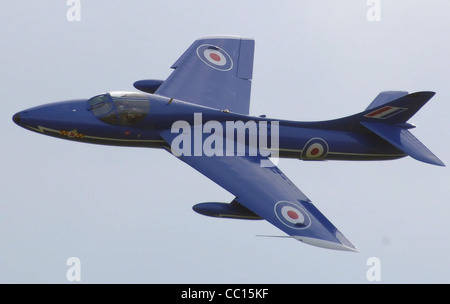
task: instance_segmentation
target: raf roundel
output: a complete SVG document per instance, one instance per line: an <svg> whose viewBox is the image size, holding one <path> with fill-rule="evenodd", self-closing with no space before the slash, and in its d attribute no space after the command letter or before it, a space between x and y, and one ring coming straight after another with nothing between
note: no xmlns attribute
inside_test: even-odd
<svg viewBox="0 0 450 304"><path fill-rule="evenodd" d="M227 52L220 48L216 46L210 45L202 45L197 48L197 55L205 64L214 69L222 71L227 71L231 70L233 66L233 62L231 58Z"/></svg>
<svg viewBox="0 0 450 304"><path fill-rule="evenodd" d="M220 52L218 50L210 49L206 49L204 52L204 56L211 64L219 66L225 66L227 62L227 60L225 56Z"/></svg>
<svg viewBox="0 0 450 304"><path fill-rule="evenodd" d="M311 220L309 216L303 208L291 202L285 201L280 201L275 204L274 209L275 214L280 221L285 225L291 228L296 229L304 229L308 228L311 224Z"/></svg>
<svg viewBox="0 0 450 304"><path fill-rule="evenodd" d="M301 156L303 159L320 160L324 158L325 158L328 153L329 147L328 149L328 145L323 139L319 138L314 138L307 142L307 143L303 149L302 152Z"/></svg>

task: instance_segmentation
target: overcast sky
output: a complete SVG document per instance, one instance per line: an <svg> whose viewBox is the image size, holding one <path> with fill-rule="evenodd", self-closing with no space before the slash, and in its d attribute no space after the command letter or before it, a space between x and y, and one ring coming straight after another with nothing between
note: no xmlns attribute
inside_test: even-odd
<svg viewBox="0 0 450 304"><path fill-rule="evenodd" d="M233 196L165 151L152 149L109 147L69 142L32 133L15 125L10 117L18 111L48 102L88 97L111 90L134 90L132 82L145 78L165 79L171 72L170 67L195 39L208 35L229 34L255 38L256 44L250 114L286 119L310 121L344 117L364 110L381 90L429 91L438 92L411 121L418 127L412 131L428 148L449 165L450 61L449 15L450 2L445 0L381 0L380 21L369 21L366 14L372 7L363 0L227 1L156 1L80 0L81 6L77 21L69 21L67 14L70 9L65 0L3 0L0 11L1 56L0 61L2 148L0 206L0 283L67 283L67 258L76 257L81 261L81 283L371 283L367 277L374 256L380 263L381 283L450 283L449 169L424 164L409 157L395 161L375 162L304 162L297 160L280 160L279 166L329 220L359 249L359 253L339 252L306 245L290 239L262 238L254 235L283 235L281 231L265 221L242 221L204 217L192 211L193 204L206 201L230 202Z"/></svg>

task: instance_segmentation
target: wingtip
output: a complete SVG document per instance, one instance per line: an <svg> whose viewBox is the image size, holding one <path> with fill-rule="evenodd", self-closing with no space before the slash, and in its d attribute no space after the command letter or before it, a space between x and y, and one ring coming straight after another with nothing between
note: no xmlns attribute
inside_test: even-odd
<svg viewBox="0 0 450 304"><path fill-rule="evenodd" d="M422 158L416 157L412 157L415 158L417 160L421 161L425 163L442 167L446 167L445 163L443 162L436 156L430 152L427 158L423 157Z"/></svg>
<svg viewBox="0 0 450 304"><path fill-rule="evenodd" d="M345 238L345 242L339 240L339 242L335 242L324 240L307 237L301 236L295 236L294 238L304 243L318 247L335 250L346 251L355 252L359 252L357 248L346 239Z"/></svg>
<svg viewBox="0 0 450 304"><path fill-rule="evenodd" d="M440 160L440 159L436 157L437 159L435 163L434 164L438 166L445 167L446 167L445 163Z"/></svg>
<svg viewBox="0 0 450 304"><path fill-rule="evenodd" d="M328 241L312 238L300 236L289 236L267 235L254 235L257 237L262 237L285 238L292 238L302 242L303 243L318 247L335 250L355 252L359 252L359 250L352 244L347 240L346 240L345 244L341 242L341 243L334 242Z"/></svg>
<svg viewBox="0 0 450 304"><path fill-rule="evenodd" d="M441 161L440 163L436 164L437 166L446 167L445 163L444 163Z"/></svg>

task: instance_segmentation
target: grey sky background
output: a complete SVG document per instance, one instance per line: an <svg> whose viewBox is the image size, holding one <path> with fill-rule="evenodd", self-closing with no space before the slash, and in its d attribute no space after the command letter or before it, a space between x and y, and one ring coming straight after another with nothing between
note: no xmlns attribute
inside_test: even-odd
<svg viewBox="0 0 450 304"><path fill-rule="evenodd" d="M81 283L367 283L368 259L375 256L381 263L381 283L449 283L450 255L449 198L449 169L424 164L409 158L383 162L304 162L296 160L280 160L279 166L345 236L359 249L359 253L340 252L314 247L289 239L254 237L259 234L282 235L281 231L264 221L241 221L203 217L192 211L192 205L205 201L231 201L233 196L165 151L137 148L107 147L69 142L35 134L15 125L10 117L18 111L47 102L88 97L111 90L134 90L132 82L145 78L165 79L171 72L170 67L195 39L208 35L227 34L251 37L256 39L251 114L305 121L337 118L363 111L381 90L436 91L436 96L410 121L418 126L413 132L428 148L449 165L450 38L450 1L381 0L381 22L369 22L365 16L369 8L365 1L233 1L155 1L81 0L81 21L68 22L66 1L4 0L0 10L0 62L2 151L0 205L0 283L66 283L66 259L77 256L81 261Z"/></svg>

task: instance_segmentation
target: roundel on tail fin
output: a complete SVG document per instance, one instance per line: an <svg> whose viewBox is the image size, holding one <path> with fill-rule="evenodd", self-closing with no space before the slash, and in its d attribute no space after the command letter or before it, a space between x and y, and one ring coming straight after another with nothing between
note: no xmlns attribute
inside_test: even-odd
<svg viewBox="0 0 450 304"><path fill-rule="evenodd" d="M197 55L204 63L210 67L220 71L227 71L231 70L233 66L233 62L229 54L224 50L216 46L206 44L202 44L197 49Z"/></svg>

